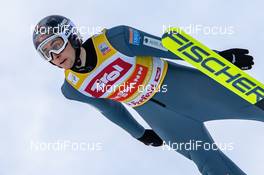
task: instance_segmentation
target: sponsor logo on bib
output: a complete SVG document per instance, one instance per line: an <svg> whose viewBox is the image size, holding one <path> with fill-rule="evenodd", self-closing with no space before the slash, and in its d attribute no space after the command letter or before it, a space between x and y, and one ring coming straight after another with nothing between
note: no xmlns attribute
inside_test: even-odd
<svg viewBox="0 0 264 175"><path fill-rule="evenodd" d="M108 89L126 74L132 66L132 64L126 62L119 58L117 59L108 65L99 73L91 80L85 89L85 91L89 93L93 96L97 98L101 97L103 94L107 92L107 88Z"/></svg>

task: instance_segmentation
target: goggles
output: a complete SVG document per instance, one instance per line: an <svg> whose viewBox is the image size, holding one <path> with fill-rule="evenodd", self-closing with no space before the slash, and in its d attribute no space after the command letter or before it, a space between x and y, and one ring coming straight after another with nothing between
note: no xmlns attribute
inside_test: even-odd
<svg viewBox="0 0 264 175"><path fill-rule="evenodd" d="M37 50L38 52L41 56L43 58L47 61L51 61L53 59L52 57L52 53L58 54L62 52L65 48L68 42L68 38L64 35L60 35L57 34L53 35L44 40L38 47Z"/></svg>

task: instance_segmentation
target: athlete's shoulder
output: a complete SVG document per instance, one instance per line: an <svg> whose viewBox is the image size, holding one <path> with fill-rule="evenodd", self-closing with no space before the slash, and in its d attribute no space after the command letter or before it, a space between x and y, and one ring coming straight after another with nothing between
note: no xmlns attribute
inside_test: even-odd
<svg viewBox="0 0 264 175"><path fill-rule="evenodd" d="M65 80L64 81L64 82L61 87L61 91L65 98L70 99L74 99L72 94L75 93L76 90Z"/></svg>
<svg viewBox="0 0 264 175"><path fill-rule="evenodd" d="M121 34L125 34L125 35L130 33L131 32L139 32L141 31L133 27L126 25L118 25L111 28L107 29L106 30L106 36L109 38L117 36Z"/></svg>
<svg viewBox="0 0 264 175"><path fill-rule="evenodd" d="M132 52L131 47L134 46L140 46L141 34L142 36L141 31L138 30L129 26L123 25L119 25L106 30L106 36L111 45L118 51L126 55L131 56L133 56L136 55Z"/></svg>

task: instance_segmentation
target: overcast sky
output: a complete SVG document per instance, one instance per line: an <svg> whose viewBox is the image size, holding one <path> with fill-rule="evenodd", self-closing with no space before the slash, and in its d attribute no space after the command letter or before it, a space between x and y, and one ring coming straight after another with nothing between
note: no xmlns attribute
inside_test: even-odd
<svg viewBox="0 0 264 175"><path fill-rule="evenodd" d="M70 175L74 174L83 175L88 174L107 175L162 174L180 174L197 175L198 171L195 165L176 152L165 151L160 148L153 148L145 146L136 140L123 130L104 118L98 111L86 104L66 100L59 91L64 79L63 71L56 68L42 60L34 49L32 42L32 34L30 30L40 19L48 15L57 14L69 17L79 26L84 26L89 30L82 36L86 39L99 29L104 27L109 28L120 24L128 25L158 36L162 35L163 28L170 25L187 27L191 25L199 25L205 28L214 26L224 29L228 28L232 30L232 34L225 33L211 34L207 35L206 32L199 32L193 35L205 44L213 49L221 50L236 47L248 48L255 59L254 69L247 72L264 83L263 69L264 63L263 53L264 41L264 23L263 2L259 0L248 1L244 0L237 1L183 0L144 1L136 0L132 1L112 0L107 1L89 0L83 1L77 0L73 1L67 0L61 1L47 0L43 1L29 0L10 0L1 2L0 14L1 18L0 38L1 53L0 86L0 135L1 139L0 150L0 175L34 175L59 174ZM206 124L216 142L232 142L236 145L234 150L225 152L239 167L249 174L262 175L264 170L263 166L264 158L264 123L253 121L246 121L230 120L225 121L210 122ZM38 150L31 144L62 142L88 143L92 146L96 145L97 150L75 151ZM135 116L144 126L148 127L144 121L132 111Z"/></svg>

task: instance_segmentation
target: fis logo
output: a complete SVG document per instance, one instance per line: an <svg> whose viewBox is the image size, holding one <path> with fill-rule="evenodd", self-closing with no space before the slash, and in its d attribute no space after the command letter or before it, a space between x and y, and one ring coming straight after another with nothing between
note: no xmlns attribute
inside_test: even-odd
<svg viewBox="0 0 264 175"><path fill-rule="evenodd" d="M105 55L111 51L111 50L108 45L104 42L102 43L98 46L99 48L99 49L103 55Z"/></svg>

